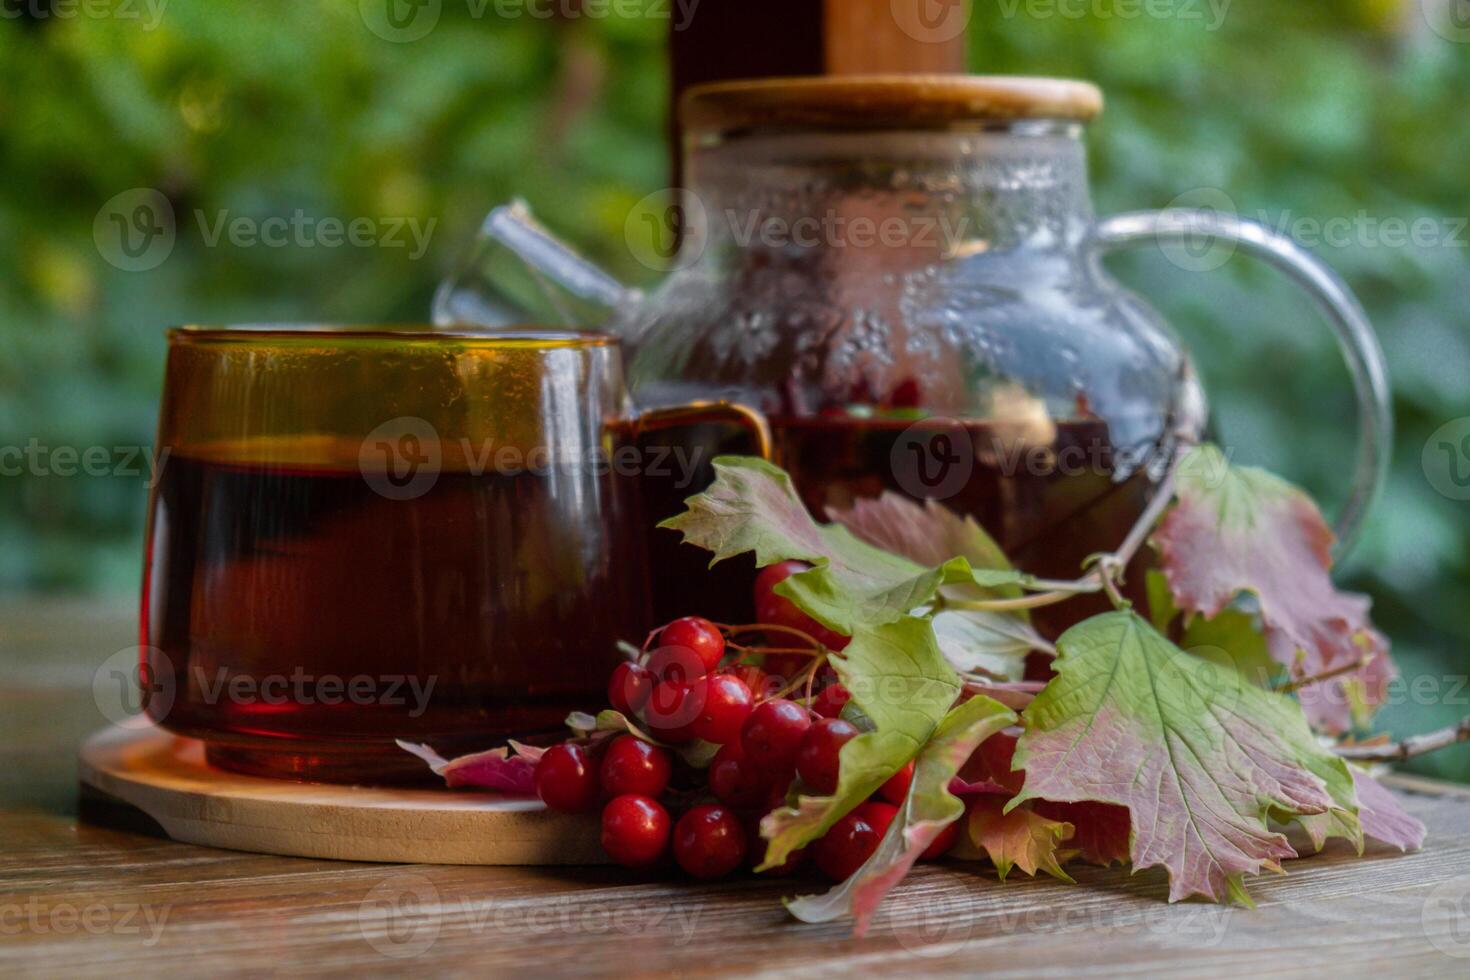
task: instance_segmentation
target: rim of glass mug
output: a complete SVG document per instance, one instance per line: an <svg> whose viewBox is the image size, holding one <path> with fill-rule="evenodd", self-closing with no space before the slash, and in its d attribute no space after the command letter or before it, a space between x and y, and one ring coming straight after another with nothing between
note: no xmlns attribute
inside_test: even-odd
<svg viewBox="0 0 1470 980"><path fill-rule="evenodd" d="M448 329L427 324L401 323L364 324L303 322L299 323L184 324L168 328L166 334L169 342L212 343L285 342L300 341L309 343L389 340L412 344L450 341L460 344L537 349L548 349L621 346L621 339L608 333L552 327L518 327L490 330Z"/></svg>

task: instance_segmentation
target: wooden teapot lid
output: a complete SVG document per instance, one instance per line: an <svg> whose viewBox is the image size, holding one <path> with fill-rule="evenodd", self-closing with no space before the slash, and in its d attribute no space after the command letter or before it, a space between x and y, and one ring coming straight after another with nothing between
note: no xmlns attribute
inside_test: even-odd
<svg viewBox="0 0 1470 980"><path fill-rule="evenodd" d="M692 87L681 98L680 113L685 128L695 131L774 126L850 129L899 128L943 128L953 124L1024 119L1090 120L1102 111L1103 99L1100 89L1087 81L1023 76L935 75L866 75L760 79L722 82Z"/></svg>

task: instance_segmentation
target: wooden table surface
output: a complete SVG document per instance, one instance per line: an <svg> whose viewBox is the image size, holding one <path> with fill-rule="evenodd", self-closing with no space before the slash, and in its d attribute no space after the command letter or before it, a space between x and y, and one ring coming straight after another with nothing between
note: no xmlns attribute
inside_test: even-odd
<svg viewBox="0 0 1470 980"><path fill-rule="evenodd" d="M81 824L76 819L74 749L85 735L105 723L92 692L93 674L108 657L136 642L131 610L82 603L0 603L0 844L0 976L153 976L404 973L465 975L830 974L1187 974L1191 976L1309 974L1417 976L1470 975L1470 792L1446 784L1400 781L1406 803L1431 829L1425 851L1408 855L1374 849L1361 861L1339 850L1289 864L1287 876L1259 878L1252 886L1256 911L1189 903L1168 906L1162 873L1075 868L1078 887L1016 875L1002 885L988 867L927 865L917 871L891 896L868 938L853 940L847 924L803 925L786 918L778 899L797 883L743 881L712 886L636 878L621 870L369 865L271 857L202 848Z"/></svg>

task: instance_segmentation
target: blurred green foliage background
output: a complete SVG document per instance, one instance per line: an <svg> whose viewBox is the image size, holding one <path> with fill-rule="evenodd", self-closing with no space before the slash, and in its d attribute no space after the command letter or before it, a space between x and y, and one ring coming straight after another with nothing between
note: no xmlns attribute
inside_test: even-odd
<svg viewBox="0 0 1470 980"><path fill-rule="evenodd" d="M424 318L434 286L492 205L515 194L599 261L634 280L645 273L623 246L623 224L634 202L666 182L664 20L650 17L497 18L495 7L445 0L437 26L421 40L394 43L369 30L356 0L112 0L96 5L0 0L0 352L0 445L129 447L151 443L168 323L286 320L412 320ZM1350 280L1375 321L1390 361L1400 426L1391 487L1342 577L1371 595L1406 675L1435 677L1441 694L1389 707L1383 721L1401 734L1470 715L1470 691L1455 685L1470 665L1470 505L1436 493L1420 459L1431 431L1470 412L1470 180L1470 34L1431 27L1454 0L1291 0L1172 3L1173 16L1124 15L1138 5L977 2L971 32L973 70L1088 77L1105 87L1109 107L1090 135L1099 211L1163 206L1190 189L1224 188L1241 213L1293 232L1342 216L1364 229L1387 219L1431 218L1441 232L1434 242L1402 243L1371 230L1311 246ZM1197 353L1223 435L1242 460L1267 465L1311 489L1330 511L1349 481L1355 419L1345 372L1330 337L1308 304L1278 278L1238 255L1216 273L1184 273L1155 252L1117 261L1118 274L1158 302ZM30 474L0 477L0 591L122 594L138 589L146 477ZM300 212L313 217L437 220L426 255L405 248L209 246L193 214L265 217ZM108 263L93 238L98 209L121 191L143 187L163 191L179 216L178 245L158 269L130 273ZM1470 780L1470 754L1464 747L1417 762L1421 770Z"/></svg>

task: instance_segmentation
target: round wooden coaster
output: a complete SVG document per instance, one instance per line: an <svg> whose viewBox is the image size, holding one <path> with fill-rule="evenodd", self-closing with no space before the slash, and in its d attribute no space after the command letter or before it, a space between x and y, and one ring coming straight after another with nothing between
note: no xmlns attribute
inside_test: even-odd
<svg viewBox="0 0 1470 980"><path fill-rule="evenodd" d="M281 781L235 774L206 765L201 741L175 736L151 726L107 728L86 740L79 753L79 769L88 819L137 825L139 810L174 841L269 854L357 861L483 865L568 865L608 863L600 849L596 815L568 815L547 810L539 800L460 790L386 789Z"/></svg>

